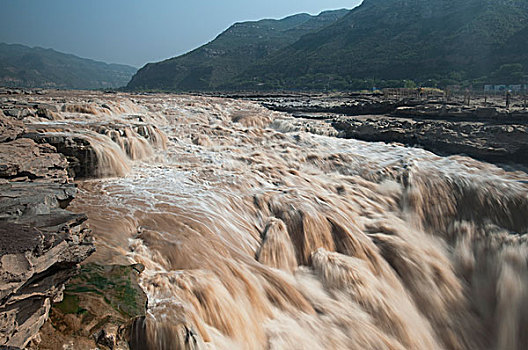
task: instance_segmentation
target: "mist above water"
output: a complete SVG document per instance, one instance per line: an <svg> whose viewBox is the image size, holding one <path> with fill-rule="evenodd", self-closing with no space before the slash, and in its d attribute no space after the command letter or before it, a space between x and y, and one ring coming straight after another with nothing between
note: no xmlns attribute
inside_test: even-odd
<svg viewBox="0 0 528 350"><path fill-rule="evenodd" d="M528 337L523 330L528 318L528 242L525 234L528 229L528 176L521 172L514 173L464 157L440 157L426 151L401 146L338 139L333 129L322 121L304 121L269 111L251 102L198 97L136 97L136 103L123 102L122 111L111 114L114 121L134 112L157 132L118 128L90 139L97 152L103 175L118 176L80 182L81 193L72 207L87 214L97 240L97 251L91 259L102 264L139 262L147 267L140 282L149 297L148 316L134 325L133 348L148 349L527 349ZM100 123L108 118L108 114L94 113L87 121ZM79 118L73 111L69 119Z"/></svg>

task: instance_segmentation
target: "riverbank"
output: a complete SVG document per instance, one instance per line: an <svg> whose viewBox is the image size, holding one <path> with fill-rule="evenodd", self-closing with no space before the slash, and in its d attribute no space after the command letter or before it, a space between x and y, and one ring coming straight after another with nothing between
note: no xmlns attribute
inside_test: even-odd
<svg viewBox="0 0 528 350"><path fill-rule="evenodd" d="M414 147L420 147L440 155L465 155L484 161L516 168L517 165L528 166L528 113L523 96L511 97L510 108L506 108L505 96L483 96L470 98L469 105L464 96L451 96L449 100L444 97L407 97L372 95L346 96L317 95L311 96L249 96L270 110L287 112L299 119L314 119L328 121L339 133L339 137L350 138L372 142L399 143Z"/></svg>

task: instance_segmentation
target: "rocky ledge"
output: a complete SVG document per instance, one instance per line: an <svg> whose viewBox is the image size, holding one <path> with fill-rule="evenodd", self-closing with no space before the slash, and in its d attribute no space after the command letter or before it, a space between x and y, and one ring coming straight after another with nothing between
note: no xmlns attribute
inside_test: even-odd
<svg viewBox="0 0 528 350"><path fill-rule="evenodd" d="M0 206L0 347L17 348L25 348L38 334L39 330L47 319L52 303L62 300L65 283L76 273L80 262L84 261L95 249L88 229L83 224L87 218L83 215L70 212L66 209L76 193L75 185L71 184L67 172L68 163L63 155L56 153L55 148L47 144L39 145L29 139L18 138L25 130L23 124L11 117L7 117L2 113L0 117Z"/></svg>
<svg viewBox="0 0 528 350"><path fill-rule="evenodd" d="M325 95L311 96L300 95L300 96L279 96L252 98L258 101L265 107L271 110L275 111L291 113L302 113L306 114L315 113L325 113L351 115L386 114L392 112L401 107L407 107L419 105L420 101L414 98L384 98L373 95L352 95L348 96L338 95L334 96L330 95L326 96Z"/></svg>
<svg viewBox="0 0 528 350"><path fill-rule="evenodd" d="M479 96L475 97L459 95L444 96L435 90L435 94L414 94L402 96L387 94L333 94L270 96L250 96L245 98L256 101L270 110L285 112L300 116L321 118L336 115L356 116L363 115L386 115L417 119L441 119L455 121L478 121L509 123L524 123L528 117L528 98L524 96L512 96L507 109L505 97L501 95Z"/></svg>
<svg viewBox="0 0 528 350"><path fill-rule="evenodd" d="M351 138L373 142L390 142L401 143L406 145L420 147L441 155L464 154L476 159L498 164L511 164L528 166L528 132L526 125L518 124L489 124L478 122L459 122L440 120L416 120L405 118L399 118L383 116L375 116L359 117L338 117L332 120L332 124L336 130L340 131L340 137Z"/></svg>
<svg viewBox="0 0 528 350"><path fill-rule="evenodd" d="M430 97L418 95L402 97L367 94L358 96L330 95L319 95L312 98L308 96L281 96L253 98L272 110L288 112L301 120L325 120L336 129L340 137L350 138L374 142L394 142L423 148L442 155L464 154L480 160L500 164L504 164L528 166L528 108L525 96L512 96L507 109L504 96L481 96L477 98L465 96L434 96Z"/></svg>

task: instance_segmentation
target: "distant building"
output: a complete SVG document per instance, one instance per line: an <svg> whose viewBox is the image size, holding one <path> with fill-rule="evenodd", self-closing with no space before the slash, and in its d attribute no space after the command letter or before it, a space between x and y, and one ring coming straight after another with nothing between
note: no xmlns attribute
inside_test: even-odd
<svg viewBox="0 0 528 350"><path fill-rule="evenodd" d="M484 91L486 92L495 93L499 93L508 91L517 92L527 91L528 89L528 85L526 84L504 85L498 85L486 84L488 85L484 85Z"/></svg>

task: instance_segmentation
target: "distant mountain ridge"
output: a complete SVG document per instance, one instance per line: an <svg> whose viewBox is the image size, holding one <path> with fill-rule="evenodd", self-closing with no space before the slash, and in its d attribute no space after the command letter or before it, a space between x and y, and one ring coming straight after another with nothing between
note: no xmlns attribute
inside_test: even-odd
<svg viewBox="0 0 528 350"><path fill-rule="evenodd" d="M256 21L238 23L234 24L212 41L184 55L166 60L161 62L148 64L139 70L128 85L130 89L192 90L208 90L215 89L229 81L260 60L298 40L303 35L321 29L343 17L349 10L342 10L326 11L316 16L305 14L294 15L280 20L267 19Z"/></svg>
<svg viewBox="0 0 528 350"><path fill-rule="evenodd" d="M111 64L78 57L74 55L62 53L51 49L45 49L37 47L32 48L25 45L0 43L0 86L34 88L86 89L93 89L116 88L125 86L138 69L127 65Z"/></svg>
<svg viewBox="0 0 528 350"><path fill-rule="evenodd" d="M446 86L452 84L493 81L500 82L527 82L528 56L528 0L365 0L361 5L330 21L321 21L319 26L308 27L291 36L286 36L301 27L306 15L293 16L277 22L286 26L293 21L303 22L285 30L262 31L262 27L250 29L257 23L267 23L263 21L238 24L229 29L212 42L188 54L158 63L150 64L139 70L127 87L134 89L186 90L195 91L220 90L327 89L346 90L371 87L375 84L400 86L404 81L413 80L434 86ZM244 42L260 43L263 36L268 50L254 50L251 45L237 46L234 38L239 30L246 34ZM221 49L238 57L226 62L219 53ZM507 77L501 74L508 71Z"/></svg>
<svg viewBox="0 0 528 350"><path fill-rule="evenodd" d="M476 79L480 77L488 77L502 65L519 63L528 69L528 36L524 35L528 29L528 0L365 0L363 4L353 10L339 21L317 32L307 34L295 43L251 67L234 81L227 84L235 88L251 82L272 87L279 83L286 86L299 86L302 81L321 80L321 85L336 87L346 86L357 79L414 79L420 81L448 79L454 82L465 79Z"/></svg>

